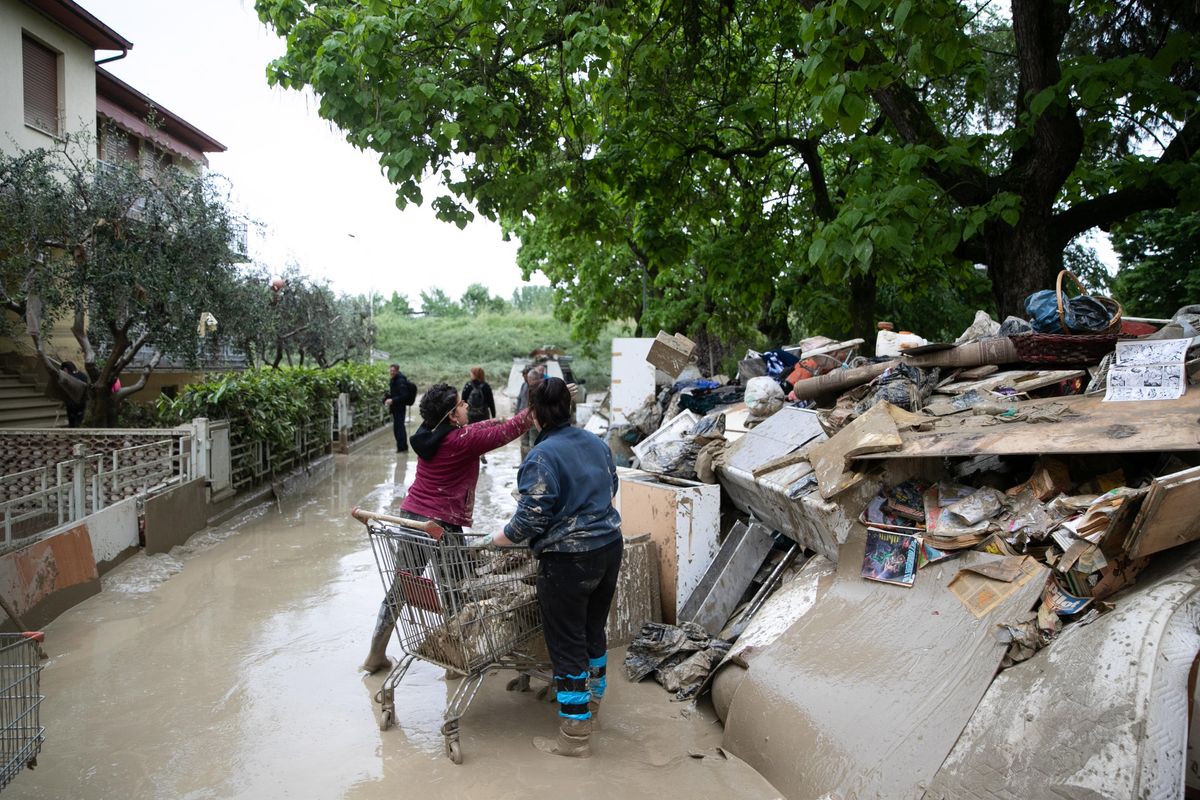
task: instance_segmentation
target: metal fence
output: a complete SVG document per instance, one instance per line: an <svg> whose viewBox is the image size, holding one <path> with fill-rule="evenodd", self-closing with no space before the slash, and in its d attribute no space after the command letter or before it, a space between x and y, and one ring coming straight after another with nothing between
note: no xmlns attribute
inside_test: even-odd
<svg viewBox="0 0 1200 800"><path fill-rule="evenodd" d="M350 427L350 441L355 440L383 426L391 424L391 414L387 407L376 397L361 397L351 403L351 411L352 419Z"/></svg>
<svg viewBox="0 0 1200 800"><path fill-rule="evenodd" d="M275 475L291 469L328 452L332 443L333 414L313 416L296 429L293 440L285 445L251 438L236 426L231 429L231 462L232 486L237 491L254 486Z"/></svg>
<svg viewBox="0 0 1200 800"><path fill-rule="evenodd" d="M70 522L76 521L124 499L146 493L158 487L192 479L192 433L179 430L162 430L160 440L113 450L107 453L88 453L86 445L76 444L74 458L0 477L0 523L3 527L3 546L10 546L16 536L25 537Z"/></svg>
<svg viewBox="0 0 1200 800"><path fill-rule="evenodd" d="M195 419L190 426L158 430L89 431L73 430L13 431L8 449L16 453L38 451L41 457L15 460L17 467L46 458L50 463L0 476L0 521L4 537L0 547L69 522L74 522L126 498L199 477L205 477L213 494L250 488L330 452L335 441L351 442L391 422L388 410L374 398L361 398L352 403L345 393L326 413L314 413L297 428L291 441L282 443L253 439L233 421ZM104 443L116 435L122 443L132 440L141 443L106 450ZM65 458L68 436L75 440L71 457Z"/></svg>

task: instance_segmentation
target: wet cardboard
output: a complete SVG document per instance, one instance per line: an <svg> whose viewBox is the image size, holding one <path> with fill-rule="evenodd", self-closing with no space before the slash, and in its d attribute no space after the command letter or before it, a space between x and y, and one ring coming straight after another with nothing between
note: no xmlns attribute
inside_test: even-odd
<svg viewBox="0 0 1200 800"><path fill-rule="evenodd" d="M690 364L697 345L686 337L678 333L672 335L660 330L646 355L646 360L657 368L673 378L678 376Z"/></svg>
<svg viewBox="0 0 1200 800"><path fill-rule="evenodd" d="M838 574L805 615L755 657L730 706L723 746L752 765L789 798L844 797L919 798L954 744L993 678L1007 647L994 636L995 625L1024 613L1036 601L1043 581L1032 579L985 617L977 619L945 588L961 567L999 558L982 552L965 553L959 560L926 566L911 589L861 579L859 573L866 533L852 537L839 557Z"/></svg>
<svg viewBox="0 0 1200 800"><path fill-rule="evenodd" d="M1200 514L1196 513L1200 505L1200 468L1194 468L1154 479L1128 536L1126 548L1132 558L1142 557L1192 541L1200 537Z"/></svg>
<svg viewBox="0 0 1200 800"><path fill-rule="evenodd" d="M902 442L896 422L888 410L892 408L891 403L879 402L854 420L828 440L809 448L808 457L817 479L821 496L829 499L854 486L865 478L865 473L853 467L852 460L865 454L898 449Z"/></svg>

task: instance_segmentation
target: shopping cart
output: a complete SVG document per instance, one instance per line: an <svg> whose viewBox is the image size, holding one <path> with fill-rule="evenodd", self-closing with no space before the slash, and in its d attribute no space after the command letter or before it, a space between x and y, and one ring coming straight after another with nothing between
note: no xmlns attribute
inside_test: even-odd
<svg viewBox="0 0 1200 800"><path fill-rule="evenodd" d="M527 547L484 551L469 547L470 536L443 532L437 525L355 510L353 515L366 524L388 604L403 653L376 696L380 706L380 730L386 730L396 718L394 691L415 659L424 660L462 677L448 704L442 729L447 756L457 765L463 760L459 743L459 722L474 698L488 670L513 669L519 674L507 684L509 690L528 691L531 677L551 683L551 675L540 646L541 619L534 586L535 562Z"/></svg>
<svg viewBox="0 0 1200 800"><path fill-rule="evenodd" d="M41 632L0 634L0 791L25 767L34 768L44 739L44 729L40 724L40 707L43 697L39 694L41 669L38 646L44 637Z"/></svg>

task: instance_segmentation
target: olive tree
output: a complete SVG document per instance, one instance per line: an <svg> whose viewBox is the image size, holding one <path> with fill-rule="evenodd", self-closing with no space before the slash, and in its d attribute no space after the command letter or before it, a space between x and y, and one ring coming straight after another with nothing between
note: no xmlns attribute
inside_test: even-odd
<svg viewBox="0 0 1200 800"><path fill-rule="evenodd" d="M0 302L9 313L3 315L4 334L28 337L35 353L64 391L86 399L89 424L113 425L119 404L142 388L163 357L172 356L192 365L198 360L201 345L200 316L207 310L220 319L225 313L212 304L235 278L238 258L231 250L231 215L216 180L169 167L146 174L135 165L100 165L89 156L95 146L86 139L65 139L57 147L0 155ZM67 320L75 348L82 354L80 379L67 378L54 354L70 346L53 340L54 330ZM113 391L114 382L141 354L145 362L136 381Z"/></svg>

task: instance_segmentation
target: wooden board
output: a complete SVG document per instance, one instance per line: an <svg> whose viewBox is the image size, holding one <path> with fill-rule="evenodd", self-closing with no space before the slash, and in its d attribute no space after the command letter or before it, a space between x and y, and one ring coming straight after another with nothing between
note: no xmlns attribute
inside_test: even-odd
<svg viewBox="0 0 1200 800"><path fill-rule="evenodd" d="M1192 541L1200 538L1200 514L1196 513L1200 505L1200 468L1194 468L1155 479L1129 534L1126 548L1130 556L1135 559Z"/></svg>
<svg viewBox="0 0 1200 800"><path fill-rule="evenodd" d="M1012 388L1022 393L1050 386L1062 381L1085 376L1086 372L1082 370L1060 370L1054 371L1024 370L999 372L977 380L965 380L939 386L936 391L943 394L962 394L972 390L992 391L1000 387Z"/></svg>
<svg viewBox="0 0 1200 800"><path fill-rule="evenodd" d="M898 426L889 411L892 407L888 402L879 402L828 440L808 448L808 458L817 477L820 494L827 499L853 486L863 479L864 475L849 468L851 460L865 454L897 449L902 443Z"/></svg>
<svg viewBox="0 0 1200 800"><path fill-rule="evenodd" d="M1070 396L1027 401L1017 404L1021 409L1057 402L1066 404L1077 414L1059 422L1031 424L1026 422L983 424L981 416L955 415L928 420L928 430L903 430L900 434L903 444L896 450L858 456L864 459L970 456L985 454L1005 455L1068 454L1191 451L1200 450L1200 390L1193 388L1179 400L1126 403L1105 403L1098 397Z"/></svg>

